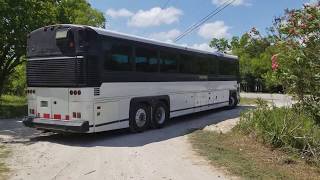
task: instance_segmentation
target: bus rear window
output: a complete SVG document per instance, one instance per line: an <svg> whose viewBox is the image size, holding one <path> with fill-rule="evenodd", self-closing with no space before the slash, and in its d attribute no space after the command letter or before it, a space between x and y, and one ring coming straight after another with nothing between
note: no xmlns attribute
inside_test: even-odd
<svg viewBox="0 0 320 180"><path fill-rule="evenodd" d="M66 30L58 30L56 33L56 39L63 39L67 38L68 32L68 30L64 29Z"/></svg>

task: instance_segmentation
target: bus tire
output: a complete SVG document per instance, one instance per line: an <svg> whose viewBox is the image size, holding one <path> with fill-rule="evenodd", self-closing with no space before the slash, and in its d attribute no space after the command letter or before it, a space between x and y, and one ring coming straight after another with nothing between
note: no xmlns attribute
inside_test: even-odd
<svg viewBox="0 0 320 180"><path fill-rule="evenodd" d="M169 118L169 109L167 105L164 102L160 101L155 105L152 115L153 113L152 121L151 119L151 124L152 128L162 128L165 124Z"/></svg>
<svg viewBox="0 0 320 180"><path fill-rule="evenodd" d="M235 95L230 95L229 100L229 104L228 108L231 109L236 107L237 103L237 97L236 99Z"/></svg>
<svg viewBox="0 0 320 180"><path fill-rule="evenodd" d="M132 133L133 131L134 133L138 132L142 132L146 130L149 127L151 118L150 107L145 104L139 103L131 107L134 109L130 110L129 126Z"/></svg>

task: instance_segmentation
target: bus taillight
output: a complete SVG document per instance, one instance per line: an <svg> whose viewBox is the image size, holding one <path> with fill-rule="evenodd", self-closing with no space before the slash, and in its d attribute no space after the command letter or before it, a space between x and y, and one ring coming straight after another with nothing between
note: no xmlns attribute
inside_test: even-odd
<svg viewBox="0 0 320 180"><path fill-rule="evenodd" d="M81 112L73 112L73 116L71 116L75 119L81 119Z"/></svg>
<svg viewBox="0 0 320 180"><path fill-rule="evenodd" d="M35 114L35 110L33 109L31 109L29 110L30 114L34 115Z"/></svg>
<svg viewBox="0 0 320 180"><path fill-rule="evenodd" d="M61 114L54 114L54 119L61 119Z"/></svg>
<svg viewBox="0 0 320 180"><path fill-rule="evenodd" d="M70 90L69 93L71 95L81 95L81 90Z"/></svg>
<svg viewBox="0 0 320 180"><path fill-rule="evenodd" d="M81 117L81 113L79 111L77 114L77 118L80 119Z"/></svg>
<svg viewBox="0 0 320 180"><path fill-rule="evenodd" d="M73 112L73 116L71 117L76 118L76 112Z"/></svg>
<svg viewBox="0 0 320 180"><path fill-rule="evenodd" d="M43 118L49 119L50 118L50 114L44 113L43 116Z"/></svg>

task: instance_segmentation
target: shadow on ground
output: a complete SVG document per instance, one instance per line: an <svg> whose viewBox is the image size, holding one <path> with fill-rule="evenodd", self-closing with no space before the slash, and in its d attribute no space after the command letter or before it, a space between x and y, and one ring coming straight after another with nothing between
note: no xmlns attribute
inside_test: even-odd
<svg viewBox="0 0 320 180"><path fill-rule="evenodd" d="M252 108L249 106L240 106L234 109L226 110L225 108L207 111L171 119L164 128L160 129L146 131L142 133L138 133L134 134L130 133L128 129L117 130L92 134L57 134L51 133L39 134L39 132L32 130L27 133L14 133L15 130L24 131L27 129L23 127L14 129L6 129L14 132L10 136L14 136L13 140L5 143L35 143L41 141L43 141L71 146L88 147L102 146L107 147L135 147L158 142L163 141L190 133L198 129L202 129L206 126L218 123L228 119L239 117L240 112ZM0 135L7 131L0 128ZM20 142L19 139L25 139Z"/></svg>

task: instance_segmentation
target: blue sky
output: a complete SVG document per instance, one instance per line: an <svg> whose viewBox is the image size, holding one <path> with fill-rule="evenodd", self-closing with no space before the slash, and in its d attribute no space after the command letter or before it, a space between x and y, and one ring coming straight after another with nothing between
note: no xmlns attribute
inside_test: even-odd
<svg viewBox="0 0 320 180"><path fill-rule="evenodd" d="M220 4L228 0L138 0L89 0L89 3L95 8L103 12L107 20L106 24L106 28L112 30L165 41L171 41L191 25L197 22L220 5ZM233 4L208 21L201 27L178 42L180 44L191 46L196 48L208 50L208 43L213 36L219 38L223 37L230 38L233 36L239 36L251 29L254 26L264 34L266 27L271 26L272 20L275 16L279 16L283 14L284 9L300 8L305 3L309 3L311 0L236 0Z"/></svg>

